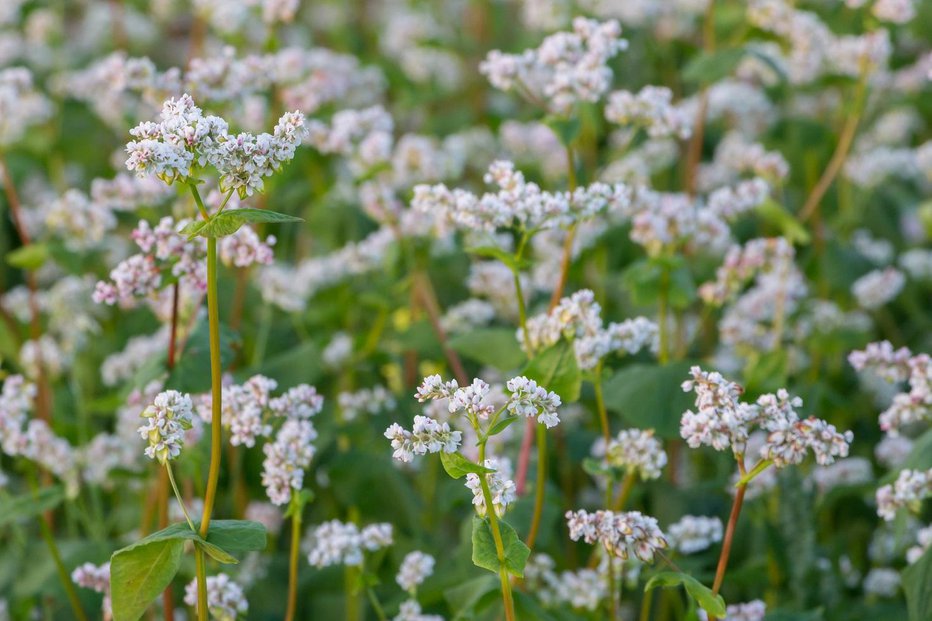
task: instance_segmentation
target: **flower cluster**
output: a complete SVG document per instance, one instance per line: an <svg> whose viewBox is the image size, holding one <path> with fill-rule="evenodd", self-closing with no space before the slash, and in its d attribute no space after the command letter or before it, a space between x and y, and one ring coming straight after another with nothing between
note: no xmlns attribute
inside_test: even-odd
<svg viewBox="0 0 932 621"><path fill-rule="evenodd" d="M557 114L567 115L577 102L595 102L609 89L612 73L607 64L610 59L627 47L627 42L620 38L621 28L617 21L612 20L601 23L580 17L573 20L573 32L560 32L545 38L539 47L518 55L492 51L480 65L479 71L487 76L492 86L506 91L515 90L534 102Z"/></svg>
<svg viewBox="0 0 932 621"><path fill-rule="evenodd" d="M467 472L465 486L473 492L473 504L478 515L484 518L487 514L487 506L482 487L480 476L484 476L489 489L495 514L500 518L504 515L509 505L516 500L516 488L514 483L510 478L510 464L504 459L486 459L481 465L491 471L480 475Z"/></svg>
<svg viewBox="0 0 932 621"><path fill-rule="evenodd" d="M660 441L654 437L654 430L625 429L619 432L617 436L609 441L605 450L605 458L608 465L617 468L625 469L629 473L638 475L642 480L659 478L662 469L667 463L667 456Z"/></svg>
<svg viewBox="0 0 932 621"><path fill-rule="evenodd" d="M561 398L555 393L537 385L536 381L521 376L510 379L506 384L507 390L511 393L506 408L516 416L535 417L539 423L551 428L557 425L560 419L556 409L561 405Z"/></svg>
<svg viewBox="0 0 932 621"><path fill-rule="evenodd" d="M312 528L310 532L308 562L318 568L341 564L349 566L362 566L365 551L375 551L393 544L393 535L392 526L387 523L371 524L361 529L353 523L343 523L337 520L332 520Z"/></svg>
<svg viewBox="0 0 932 621"><path fill-rule="evenodd" d="M918 510L922 501L932 495L932 469L925 471L906 469L899 473L894 483L882 486L876 492L877 509L878 515L888 521L894 520L897 510L907 508L914 512Z"/></svg>
<svg viewBox="0 0 932 621"><path fill-rule="evenodd" d="M887 268L882 270L874 270L863 276L852 284L851 290L859 305L865 309L872 310L882 306L897 296L902 290L905 284L905 277L902 272L894 268Z"/></svg>
<svg viewBox="0 0 932 621"><path fill-rule="evenodd" d="M338 396L338 404L343 414L344 421L354 421L360 414L365 413L372 415L394 409L396 402L391 392L383 386L379 385L370 388L366 388L353 392L341 392Z"/></svg>
<svg viewBox="0 0 932 621"><path fill-rule="evenodd" d="M424 582L433 572L435 563L434 557L419 551L414 551L407 554L404 558L400 566L395 580L402 589L411 594L415 593L418 586Z"/></svg>
<svg viewBox="0 0 932 621"><path fill-rule="evenodd" d="M249 606L242 587L224 573L206 577L207 603L211 617L219 621L234 621L247 613ZM197 581L193 580L185 586L184 602L188 605L196 608L198 601Z"/></svg>
<svg viewBox="0 0 932 621"><path fill-rule="evenodd" d="M692 449L705 444L720 451L731 447L736 456L743 457L751 430L756 425L769 433L760 452L761 457L772 461L777 468L801 463L810 448L821 466L833 463L836 457L846 457L853 437L851 432L839 433L832 424L813 417L801 420L795 410L802 405L802 399L790 396L783 388L775 394L763 394L754 405L738 401L744 389L715 372L706 372L693 366L690 373L694 379L683 382L683 391L696 391L696 412L689 410L682 415L680 433Z"/></svg>
<svg viewBox="0 0 932 621"><path fill-rule="evenodd" d="M414 416L412 431L408 431L395 422L389 426L384 433L385 437L391 440L391 445L393 449L393 458L405 462L411 462L414 456L440 452L454 453L462 442L462 433L451 429L448 423L441 423L426 416Z"/></svg>
<svg viewBox="0 0 932 621"><path fill-rule="evenodd" d="M592 513L582 510L574 512L570 511L566 513L566 517L571 540L577 541L582 538L588 544L601 543L610 554L627 560L632 553L637 558L646 563L653 562L655 554L669 547L668 540L659 527L656 519L636 511L625 512L599 511Z"/></svg>
<svg viewBox="0 0 932 621"><path fill-rule="evenodd" d="M748 602L735 604L731 604L726 607L726 615L721 621L764 621L766 613L766 604L761 600L755 600ZM701 609L698 612L698 616L701 621L708 621L708 615L705 610Z"/></svg>
<svg viewBox="0 0 932 621"><path fill-rule="evenodd" d="M144 122L129 132L137 139L127 143L127 169L141 175L155 174L168 183L191 178L197 167L210 165L220 173L220 187L223 192L236 190L241 198L263 189L263 178L271 175L284 163L292 159L306 132L304 115L299 112L288 112L280 118L272 134L264 133L257 135L246 133L229 135L227 122L220 117L203 114L188 94L175 99L170 99L163 104L160 123Z"/></svg>
<svg viewBox="0 0 932 621"><path fill-rule="evenodd" d="M107 619L111 618L112 614L110 591L110 563L108 562L99 566L89 563L85 563L74 569L71 575L72 581L77 585L83 588L87 588L104 595L102 606L103 618Z"/></svg>
<svg viewBox="0 0 932 621"><path fill-rule="evenodd" d="M913 354L905 347L895 350L889 341L869 343L865 349L852 352L847 360L858 371L869 370L891 383L908 382L909 390L894 395L891 404L879 417L880 426L889 436L898 436L900 430L928 420L932 414L932 364L927 354Z"/></svg>
<svg viewBox="0 0 932 621"><path fill-rule="evenodd" d="M686 139L691 135L693 118L688 116L680 109L672 105L672 91L668 88L648 85L635 94L628 91L617 91L610 94L605 110L606 119L614 123L644 128L649 136L654 138L667 137Z"/></svg>
<svg viewBox="0 0 932 621"><path fill-rule="evenodd" d="M146 456L163 464L178 457L184 445L185 431L192 427L193 405L190 396L173 390L169 390L158 394L150 405L141 413L147 422L138 429L140 436L149 443L145 451Z"/></svg>
<svg viewBox="0 0 932 621"><path fill-rule="evenodd" d="M723 534L723 526L721 520L716 517L711 517L687 515L668 527L669 538L672 548L683 554L691 554L701 551L722 540Z"/></svg>
<svg viewBox="0 0 932 621"><path fill-rule="evenodd" d="M34 87L32 73L27 69L19 67L0 70L0 148L4 148L21 140L31 126L44 122L51 116L52 109L49 100Z"/></svg>

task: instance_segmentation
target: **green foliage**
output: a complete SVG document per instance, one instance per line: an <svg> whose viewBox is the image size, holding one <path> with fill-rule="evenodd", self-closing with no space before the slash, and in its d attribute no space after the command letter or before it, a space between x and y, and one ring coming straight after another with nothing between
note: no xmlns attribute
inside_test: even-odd
<svg viewBox="0 0 932 621"><path fill-rule="evenodd" d="M573 345L565 340L562 340L532 358L522 372L524 376L534 380L541 386L559 395L564 403L571 403L579 398L582 379L582 375L576 361Z"/></svg>
<svg viewBox="0 0 932 621"><path fill-rule="evenodd" d="M667 588L683 586L689 596L704 610L711 616L722 618L726 613L726 605L724 599L719 595L714 594L712 590L702 584L690 575L679 572L669 571L656 574L650 578L645 586L645 592L658 587Z"/></svg>
<svg viewBox="0 0 932 621"><path fill-rule="evenodd" d="M927 549L919 560L907 567L902 574L902 581L908 607L909 621L930 621L932 617L932 549Z"/></svg>
<svg viewBox="0 0 932 621"><path fill-rule="evenodd" d="M688 378L688 372L692 364L688 361L679 361L665 365L638 363L626 366L603 381L604 396L607 409L620 415L628 424L641 429L653 428L660 437L670 439L679 438L679 423L681 415L693 405L693 396L680 390L679 385Z"/></svg>
<svg viewBox="0 0 932 621"><path fill-rule="evenodd" d="M472 535L472 559L474 564L497 574L502 564L499 560L491 528L488 520L474 517ZM531 551L518 536L515 530L506 522L500 519L497 522L501 532L504 555L504 566L507 572L517 577L523 577L524 568Z"/></svg>
<svg viewBox="0 0 932 621"><path fill-rule="evenodd" d="M28 518L33 518L53 509L60 505L65 498L65 489L60 485L52 485L33 492L14 497L0 498L0 528Z"/></svg>
<svg viewBox="0 0 932 621"><path fill-rule="evenodd" d="M454 479L458 479L463 477L469 473L481 474L494 472L494 470L481 466L468 460L458 453L449 453L441 451L440 455L442 465L447 474Z"/></svg>
<svg viewBox="0 0 932 621"><path fill-rule="evenodd" d="M450 338L449 344L458 353L467 358L485 366L489 366L507 372L520 366L525 361L525 355L518 343L513 329L501 328L479 328L466 333L457 335Z"/></svg>

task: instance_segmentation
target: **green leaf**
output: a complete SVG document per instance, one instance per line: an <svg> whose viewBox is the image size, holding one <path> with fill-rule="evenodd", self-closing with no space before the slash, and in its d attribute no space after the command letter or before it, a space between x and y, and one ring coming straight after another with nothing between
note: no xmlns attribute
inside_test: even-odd
<svg viewBox="0 0 932 621"><path fill-rule="evenodd" d="M238 564L239 561L234 557L224 550L216 545L199 538L195 540L195 545L202 550L209 556L215 560L223 564Z"/></svg>
<svg viewBox="0 0 932 621"><path fill-rule="evenodd" d="M808 244L811 238L809 233L803 225L798 221L794 215L789 212L781 205L771 198L769 198L755 208L755 212L766 222L778 228L782 235L788 239L791 243L803 245Z"/></svg>
<svg viewBox="0 0 932 621"><path fill-rule="evenodd" d="M449 340L449 346L462 356L486 366L490 366L502 371L509 371L519 367L524 361L526 357L517 340L515 330L506 328L478 328L467 333L454 336Z"/></svg>
<svg viewBox="0 0 932 621"><path fill-rule="evenodd" d="M58 506L66 496L63 486L55 485L40 490L36 492L0 500L0 528L20 520L37 516Z"/></svg>
<svg viewBox="0 0 932 621"><path fill-rule="evenodd" d="M665 285L669 302L675 308L687 308L696 298L696 287L687 264L681 257L671 258L656 257L633 262L620 276L634 303L643 306L656 306ZM666 285L663 284L666 277Z"/></svg>
<svg viewBox="0 0 932 621"><path fill-rule="evenodd" d="M580 133L582 124L579 116L574 116L569 118L550 116L544 119L545 124L551 128L560 141L563 146L571 146Z"/></svg>
<svg viewBox="0 0 932 621"><path fill-rule="evenodd" d="M267 530L261 523L247 520L211 520L206 542L216 545L226 551L235 552L261 551L267 548Z"/></svg>
<svg viewBox="0 0 932 621"><path fill-rule="evenodd" d="M610 476L613 472L612 468L606 465L606 463L602 460L590 457L588 457L583 460L582 465L583 470L588 474L592 476Z"/></svg>
<svg viewBox="0 0 932 621"><path fill-rule="evenodd" d="M906 598L909 621L930 621L932 617L932 548L926 550L919 560L902 571L902 583Z"/></svg>
<svg viewBox="0 0 932 621"><path fill-rule="evenodd" d="M13 267L24 270L35 270L42 266L49 257L49 248L45 244L39 243L32 243L7 253L6 259L7 263Z"/></svg>
<svg viewBox="0 0 932 621"><path fill-rule="evenodd" d="M679 361L662 366L655 364L634 364L626 366L603 382L605 400L607 409L620 414L623 419L633 426L643 429L654 428L659 437L670 439L679 438L679 423L683 413L693 405L693 397L681 390L680 385L687 377L691 363L687 361Z"/></svg>
<svg viewBox="0 0 932 621"><path fill-rule="evenodd" d="M680 586L684 586L689 596L710 615L720 618L726 616L726 605L724 599L719 595L713 594L712 590L702 584L693 577L683 573L670 571L657 574L650 578L645 587L645 592L657 587L666 588Z"/></svg>
<svg viewBox="0 0 932 621"><path fill-rule="evenodd" d="M265 209L245 208L241 208L235 210L227 211L222 214L234 214L245 222L260 223L274 223L303 222L302 218Z"/></svg>
<svg viewBox="0 0 932 621"><path fill-rule="evenodd" d="M238 210L232 211L225 211L210 218L198 232L198 235L209 238L218 238L228 236L237 232L247 221L237 214Z"/></svg>
<svg viewBox="0 0 932 621"><path fill-rule="evenodd" d="M576 401L579 397L582 379L582 374L576 361L573 345L565 340L561 340L556 344L545 350L533 358L521 373L530 379L534 380L541 386L558 394L564 403L570 403Z"/></svg>
<svg viewBox="0 0 932 621"><path fill-rule="evenodd" d="M466 252L472 254L479 256L498 260L508 267L513 270L519 270L523 269L529 265L528 261L524 260L519 262L512 253L496 246L478 246L466 248Z"/></svg>
<svg viewBox="0 0 932 621"><path fill-rule="evenodd" d="M494 573L499 573L500 565L491 529L487 520L473 517L472 542L473 547L472 556L473 563ZM530 549L522 542L513 528L502 520L498 520L498 525L501 533L505 559L504 560L505 569L514 576L523 577L523 571L527 560L530 554Z"/></svg>
<svg viewBox="0 0 932 621"><path fill-rule="evenodd" d="M180 538L165 538L148 541L144 540L114 553L111 558L111 596L114 621L137 621L151 604L172 581L180 566L184 543Z"/></svg>
<svg viewBox="0 0 932 621"><path fill-rule="evenodd" d="M182 228L179 232L180 234L186 236L190 240L198 236L207 224L208 221L201 219L191 221Z"/></svg>
<svg viewBox="0 0 932 621"><path fill-rule="evenodd" d="M453 453L441 452L440 455L442 465L449 476L455 479L459 479L469 473L480 474L494 472L494 470L476 464L468 460L458 453Z"/></svg>
<svg viewBox="0 0 932 621"><path fill-rule="evenodd" d="M488 431L486 436L490 437L497 435L512 424L521 418L517 416L507 416L497 421Z"/></svg>
<svg viewBox="0 0 932 621"><path fill-rule="evenodd" d="M704 52L692 58L684 67L682 71L682 76L685 81L702 84L710 84L718 81L730 75L746 54L745 48L731 48L712 52Z"/></svg>

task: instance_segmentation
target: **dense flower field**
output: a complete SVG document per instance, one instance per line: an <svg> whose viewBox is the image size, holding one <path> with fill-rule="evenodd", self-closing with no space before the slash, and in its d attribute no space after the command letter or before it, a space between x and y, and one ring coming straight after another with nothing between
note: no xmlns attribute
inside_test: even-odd
<svg viewBox="0 0 932 621"><path fill-rule="evenodd" d="M932 309L932 2L909 0L0 0L0 596L0 620L463 620L932 621Z"/></svg>

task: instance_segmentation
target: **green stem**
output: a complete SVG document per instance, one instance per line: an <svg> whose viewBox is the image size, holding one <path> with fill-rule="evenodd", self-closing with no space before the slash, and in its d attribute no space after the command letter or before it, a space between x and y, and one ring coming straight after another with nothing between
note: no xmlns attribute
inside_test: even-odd
<svg viewBox="0 0 932 621"><path fill-rule="evenodd" d="M602 363L600 362L596 368L596 374L593 382L596 400L596 405L602 431L603 438L607 449L609 443L611 439L611 435L607 412L605 404L602 382Z"/></svg>
<svg viewBox="0 0 932 621"><path fill-rule="evenodd" d="M371 605L377 616L380 621L388 621L388 618L375 593L373 587L367 587L366 592Z"/></svg>
<svg viewBox="0 0 932 621"><path fill-rule="evenodd" d="M165 466L171 486L174 492L177 501L191 530L196 532L197 530L187 511L183 498L176 483L173 473L173 470L170 461L166 461Z"/></svg>
<svg viewBox="0 0 932 621"><path fill-rule="evenodd" d="M668 361L669 357L668 310L668 304L670 276L666 266L662 268L659 294L658 299L658 319L659 341L659 352L658 357L661 365L665 365Z"/></svg>
<svg viewBox="0 0 932 621"><path fill-rule="evenodd" d="M296 611L297 590L298 582L298 564L300 545L301 509L298 508L293 511L291 519L292 523L290 548L289 563L289 580L287 609L285 619L287 621L293 621ZM295 495L292 495L292 502L294 502Z"/></svg>
<svg viewBox="0 0 932 621"><path fill-rule="evenodd" d="M510 580L506 567L504 547L497 516L496 515L486 475L480 475L480 482L493 539L499 564L499 573L506 621L515 621L514 605ZM485 442L479 445L478 464L485 464Z"/></svg>
<svg viewBox="0 0 932 621"><path fill-rule="evenodd" d="M82 607L73 583L69 574L64 564L50 528L44 517L38 518L42 537L46 544L52 557L60 580L64 588L75 618L79 621L87 621L87 617Z"/></svg>
<svg viewBox="0 0 932 621"><path fill-rule="evenodd" d="M222 365L220 353L219 308L217 274L217 239L210 236L207 240L207 295L209 330L209 343L211 374L211 456L199 535L206 539L216 498L222 453L222 422L221 418L222 394ZM206 566L203 551L196 549L196 568L198 588L198 621L208 621L206 582ZM204 219L210 218L194 182L188 183L199 211Z"/></svg>
<svg viewBox="0 0 932 621"><path fill-rule="evenodd" d="M539 530L543 507L547 474L547 442L546 427L542 424L538 422L536 425L537 457L538 463L535 484L535 497L534 508L528 538L526 543L529 548L533 549Z"/></svg>

